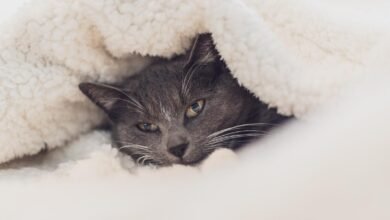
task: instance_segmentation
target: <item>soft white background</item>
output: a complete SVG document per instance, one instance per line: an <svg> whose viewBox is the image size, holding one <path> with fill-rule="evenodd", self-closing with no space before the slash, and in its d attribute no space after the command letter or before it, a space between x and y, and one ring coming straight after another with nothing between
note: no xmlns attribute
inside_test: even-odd
<svg viewBox="0 0 390 220"><path fill-rule="evenodd" d="M11 0L13 1L5 0L0 0L0 22L2 22L4 21L10 16L17 11L20 6L21 6L26 2L31 1L29 0Z"/></svg>

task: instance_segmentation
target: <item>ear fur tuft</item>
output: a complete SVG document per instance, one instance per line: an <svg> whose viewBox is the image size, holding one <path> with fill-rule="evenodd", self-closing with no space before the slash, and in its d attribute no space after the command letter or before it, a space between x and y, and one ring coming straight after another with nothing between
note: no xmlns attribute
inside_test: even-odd
<svg viewBox="0 0 390 220"><path fill-rule="evenodd" d="M186 66L188 68L194 65L195 64L202 64L211 63L219 60L220 58L218 52L215 47L212 37L210 33L205 33L197 36L192 46L188 59Z"/></svg>
<svg viewBox="0 0 390 220"><path fill-rule="evenodd" d="M126 95L119 89L112 86L102 84L92 83L80 83L79 85L79 89L93 102L107 113L109 114L115 103L120 100L125 98Z"/></svg>

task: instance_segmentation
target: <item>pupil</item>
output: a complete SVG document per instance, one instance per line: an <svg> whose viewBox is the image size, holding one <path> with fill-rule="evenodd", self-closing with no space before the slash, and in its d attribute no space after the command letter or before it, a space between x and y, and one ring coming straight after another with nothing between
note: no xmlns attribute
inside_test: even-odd
<svg viewBox="0 0 390 220"><path fill-rule="evenodd" d="M196 111L198 111L200 106L199 105L198 103L194 103L192 106L192 109Z"/></svg>

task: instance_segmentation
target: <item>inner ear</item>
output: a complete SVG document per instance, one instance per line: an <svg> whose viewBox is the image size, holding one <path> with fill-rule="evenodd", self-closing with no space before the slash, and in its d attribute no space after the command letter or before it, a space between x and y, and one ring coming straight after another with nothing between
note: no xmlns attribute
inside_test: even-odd
<svg viewBox="0 0 390 220"><path fill-rule="evenodd" d="M102 109L108 114L110 115L111 111L116 103L121 100L126 100L128 96L120 89L113 86L103 84L89 83L80 83L79 86L80 90L93 102Z"/></svg>
<svg viewBox="0 0 390 220"><path fill-rule="evenodd" d="M189 54L187 62L185 66L186 71L187 70L191 68L191 67L198 64L200 65L204 65L206 64L215 62L220 60L220 57L217 50L216 49L212 37L210 33L204 33L206 34L201 34L196 37L193 44Z"/></svg>

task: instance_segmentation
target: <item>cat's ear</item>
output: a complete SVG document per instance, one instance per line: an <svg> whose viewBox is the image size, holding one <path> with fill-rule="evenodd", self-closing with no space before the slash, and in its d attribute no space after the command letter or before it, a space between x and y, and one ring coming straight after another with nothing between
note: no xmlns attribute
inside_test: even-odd
<svg viewBox="0 0 390 220"><path fill-rule="evenodd" d="M192 46L187 62L186 67L188 68L194 65L195 64L203 64L212 63L217 61L220 60L220 57L217 50L216 49L212 37L210 33L204 33L206 34L201 34L196 37Z"/></svg>
<svg viewBox="0 0 390 220"><path fill-rule="evenodd" d="M119 101L120 100L125 100L126 98L126 94L122 91L119 89L112 86L102 84L90 83L80 83L79 86L80 90L93 102L102 109L108 114L110 115L112 109L115 103Z"/></svg>

